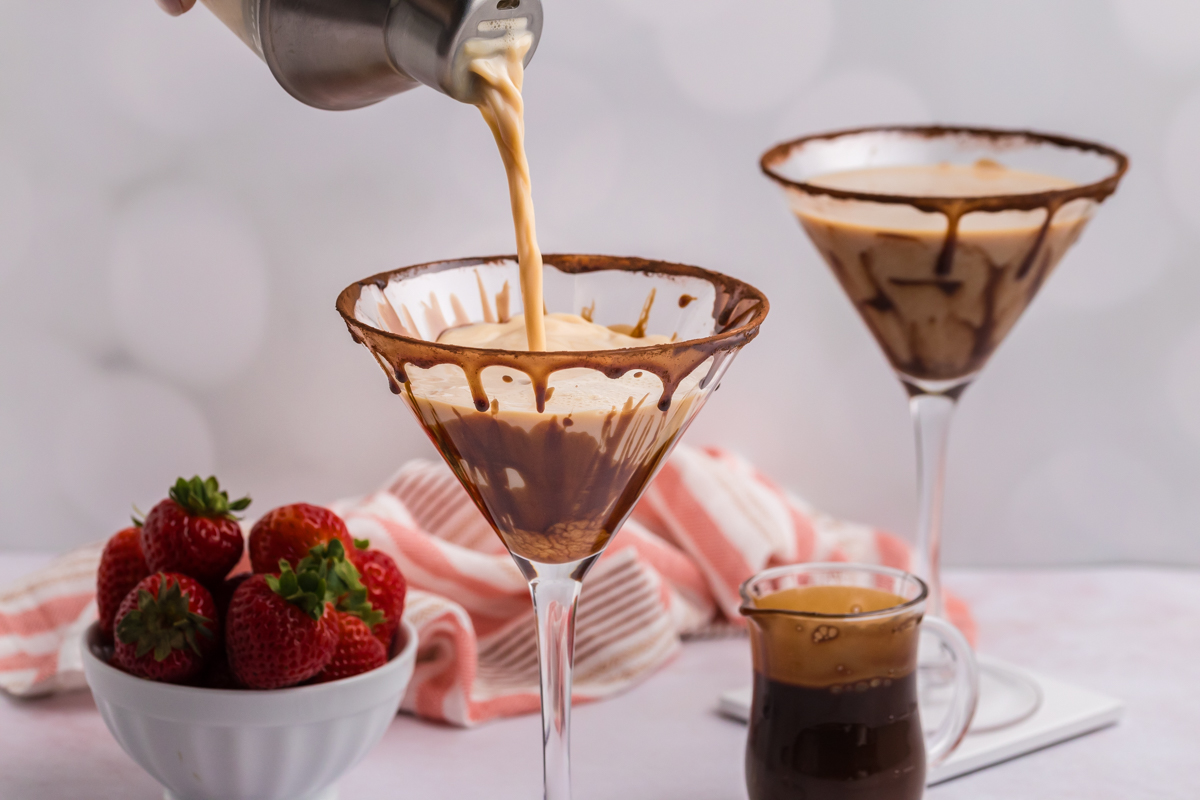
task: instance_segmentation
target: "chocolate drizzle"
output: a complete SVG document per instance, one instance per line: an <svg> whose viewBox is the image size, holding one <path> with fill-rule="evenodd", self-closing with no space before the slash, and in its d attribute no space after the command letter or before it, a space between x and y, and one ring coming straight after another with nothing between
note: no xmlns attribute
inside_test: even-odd
<svg viewBox="0 0 1200 800"><path fill-rule="evenodd" d="M756 336L769 307L766 297L756 288L732 278L696 267L637 258L565 254L544 256L545 263L569 274L610 270L696 277L708 280L716 290L713 312L715 334L704 338L621 350L558 352L530 352L470 348L425 341L408 334L380 330L357 319L354 311L364 286L384 287L392 280L404 280L428 273L492 263L509 257L491 257L427 263L376 275L348 286L338 297L337 307L354 339L368 346L400 383L407 383L406 366L428 369L440 364L455 364L463 370L477 408L485 412L490 404L482 385L482 371L489 367L505 367L526 373L532 382L540 411L544 411L544 400L550 375L571 368L590 368L616 379L630 371L641 370L657 376L664 386L658 409L666 411L681 380L710 357L739 349Z"/></svg>
<svg viewBox="0 0 1200 800"><path fill-rule="evenodd" d="M468 268L502 259L471 259L425 264L385 273L353 284L340 294L336 305L353 337L367 346L383 368L394 390L402 394L461 483L512 552L540 563L569 563L598 553L624 521L647 484L697 412L713 382L721 376L731 357L757 334L769 305L760 291L735 279L695 267L641 259L582 255L547 255L544 262L568 274L611 271L680 276L707 281L715 290L712 335L696 339L618 350L575 352L524 352L462 347L377 328L358 318L356 312L363 290L442 271ZM663 387L656 405L652 394L629 398L622 407L545 413L556 389L548 383L556 372L584 367L615 379L631 372L657 376ZM518 371L529 378L537 412L506 410L502 401L487 396L482 375L489 368ZM475 410L423 395L414 370L427 370L450 364L462 370ZM644 330L653 298L647 299L638 328ZM506 373L493 386L512 385L514 379ZM703 365L705 372L698 382L692 374Z"/></svg>
<svg viewBox="0 0 1200 800"><path fill-rule="evenodd" d="M762 155L761 170L793 195L802 224L856 306L898 373L917 382L964 382L981 369L1087 222L1087 211L1064 222L1058 213L1070 204L1096 205L1112 194L1127 169L1128 158L1110 147L1060 136L1023 131L933 126L901 126L854 129L810 136L779 144ZM957 140L997 150L1046 145L1105 158L1112 166L1106 177L1093 183L1024 194L966 197L892 195L833 188L787 177L780 169L804 147L867 134L893 134L900 138ZM809 215L801 205L818 196L851 202L905 205L925 213L941 214L947 221L941 238L882 230L853 234L838 230L838 219L826 220L819 210ZM1028 248L1012 256L998 257L971 243L959 227L963 217L971 213L1044 212ZM939 302L919 293L932 291L945 298Z"/></svg>
<svg viewBox="0 0 1200 800"><path fill-rule="evenodd" d="M809 195L823 195L839 199L911 206L925 212L942 214L957 228L957 220L969 213L986 212L1047 210L1050 218L1060 208L1073 200L1084 199L1100 203L1113 193L1128 168L1128 158L1115 149L1099 144L1062 136L1031 131L939 126L885 126L860 128L806 136L774 146L760 158L760 167L767 176L786 187L797 189ZM1098 182L1041 192L964 198L883 194L838 189L790 179L777 169L789 159L794 151L814 142L824 142L867 133L890 133L928 139L955 137L988 141L998 150L1029 144L1048 144L1067 149L1093 153L1109 159L1113 164L1113 172Z"/></svg>

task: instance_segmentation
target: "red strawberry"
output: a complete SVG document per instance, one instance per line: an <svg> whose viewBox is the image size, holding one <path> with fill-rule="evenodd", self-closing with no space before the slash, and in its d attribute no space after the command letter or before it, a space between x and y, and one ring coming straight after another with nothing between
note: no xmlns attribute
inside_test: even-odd
<svg viewBox="0 0 1200 800"><path fill-rule="evenodd" d="M294 569L313 547L338 539L347 551L353 549L353 541L342 519L328 509L305 503L298 503L273 509L255 523L249 535L249 548L252 568L255 573L277 573L280 559L285 559Z"/></svg>
<svg viewBox="0 0 1200 800"><path fill-rule="evenodd" d="M226 649L230 667L237 680L252 689L275 689L297 684L319 674L330 661L338 644L338 627L332 606L328 604L325 578L317 570L303 569L298 574L285 564L278 576L257 574L245 580L234 593L226 618Z"/></svg>
<svg viewBox="0 0 1200 800"><path fill-rule="evenodd" d="M150 571L182 572L205 584L214 585L225 577L240 559L244 545L241 529L233 512L244 510L250 503L249 497L230 502L226 492L220 490L215 476L203 481L197 476L188 481L181 477L169 491L169 498L156 505L147 516L142 526L141 543Z"/></svg>
<svg viewBox="0 0 1200 800"><path fill-rule="evenodd" d="M97 573L97 599L100 629L106 640L112 640L115 616L119 607L126 596L141 580L151 574L142 551L139 527L131 527L122 530L109 539L104 548Z"/></svg>
<svg viewBox="0 0 1200 800"><path fill-rule="evenodd" d="M337 647L331 660L321 673L316 677L316 682L328 682L370 671L387 663L387 652L383 644L372 632L365 622L357 616L337 610L334 614L339 626L339 637Z"/></svg>
<svg viewBox="0 0 1200 800"><path fill-rule="evenodd" d="M113 661L122 669L136 676L162 682L181 683L197 676L205 666L205 660L217 644L220 627L213 598L206 588L186 575L159 572L145 578L124 598L116 615L116 640Z"/></svg>
<svg viewBox="0 0 1200 800"><path fill-rule="evenodd" d="M406 580L391 557L379 550L361 549L357 547L350 551L350 558L359 572L361 581L367 590L367 599L372 607L383 614L385 620L371 629L386 648L390 648L394 636L399 627L406 596ZM367 541L357 541L355 545L367 545Z"/></svg>

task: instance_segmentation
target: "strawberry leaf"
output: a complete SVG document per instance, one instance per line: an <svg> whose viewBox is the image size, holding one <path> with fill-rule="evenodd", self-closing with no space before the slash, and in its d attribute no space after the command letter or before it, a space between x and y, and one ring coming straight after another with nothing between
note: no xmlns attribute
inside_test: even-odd
<svg viewBox="0 0 1200 800"><path fill-rule="evenodd" d="M268 575L264 577L270 589L288 602L298 607L314 620L319 620L324 612L328 593L325 575L326 571L323 564L315 569L306 567L305 560L299 564L300 572L293 571L289 563L284 559L279 559L280 572L278 576Z"/></svg>
<svg viewBox="0 0 1200 800"><path fill-rule="evenodd" d="M233 512L245 510L251 503L249 496L230 502L227 492L220 490L217 479L213 476L203 480L198 476L193 476L190 480L180 477L168 492L169 497L191 515L208 518L238 520Z"/></svg>
<svg viewBox="0 0 1200 800"><path fill-rule="evenodd" d="M336 539L313 547L298 566L298 570L324 574L326 581L326 600L334 604L337 609L360 617L370 628L383 621L385 616L373 607L368 598L368 591L362 583L360 574L355 566L346 556L345 548L341 541Z"/></svg>
<svg viewBox="0 0 1200 800"><path fill-rule="evenodd" d="M179 582L164 577L160 583L157 597L144 589L139 589L137 607L124 616L118 624L116 634L119 641L136 646L135 655L140 658L152 652L156 661L160 662L166 659L172 651L189 647L199 655L201 651L196 641L196 633L211 638L215 635L208 626L211 620L190 610L189 596L183 593Z"/></svg>
<svg viewBox="0 0 1200 800"><path fill-rule="evenodd" d="M372 628L386 620L382 611L375 609L367 598L367 590L364 586L346 594L337 603L337 610L359 617L368 627Z"/></svg>

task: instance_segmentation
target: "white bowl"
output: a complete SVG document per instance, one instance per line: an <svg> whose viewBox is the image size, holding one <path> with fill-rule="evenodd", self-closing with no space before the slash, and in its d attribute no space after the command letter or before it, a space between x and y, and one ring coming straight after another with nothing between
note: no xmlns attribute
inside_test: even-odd
<svg viewBox="0 0 1200 800"><path fill-rule="evenodd" d="M89 627L83 648L83 670L104 721L125 752L167 789L166 797L175 800L325 800L336 796L335 782L379 741L396 714L414 669L417 641L416 630L406 621L402 623L404 647L377 670L330 683L267 691L224 690L173 685L140 679L105 663L97 624Z"/></svg>

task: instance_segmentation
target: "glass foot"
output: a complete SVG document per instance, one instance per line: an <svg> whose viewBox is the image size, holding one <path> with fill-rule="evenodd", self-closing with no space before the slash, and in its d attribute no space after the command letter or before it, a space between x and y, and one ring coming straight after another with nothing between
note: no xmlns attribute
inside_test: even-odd
<svg viewBox="0 0 1200 800"><path fill-rule="evenodd" d="M338 800L338 790L336 785L325 788L316 794L302 799L304 800ZM164 800L182 800L184 799L167 789L164 789L163 796Z"/></svg>
<svg viewBox="0 0 1200 800"><path fill-rule="evenodd" d="M969 734L993 732L1017 725L1033 716L1043 704L1043 693L1037 681L1019 669L979 659L980 687L979 700L973 720L969 728ZM927 658L923 650L918 676L918 682L922 725L927 730L934 730L948 711L953 698L953 687L945 667L937 657Z"/></svg>
<svg viewBox="0 0 1200 800"><path fill-rule="evenodd" d="M1004 729L1020 723L1032 717L1042 705L1043 694L1040 686L1033 678L1017 669L992 663L980 662L980 701L973 721L969 729L971 733L982 733Z"/></svg>

